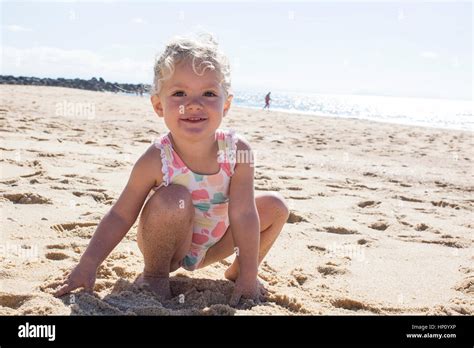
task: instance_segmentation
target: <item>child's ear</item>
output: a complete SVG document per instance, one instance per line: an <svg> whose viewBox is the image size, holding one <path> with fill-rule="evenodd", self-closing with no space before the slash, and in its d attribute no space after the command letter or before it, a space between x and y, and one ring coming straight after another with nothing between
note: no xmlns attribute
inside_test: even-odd
<svg viewBox="0 0 474 348"><path fill-rule="evenodd" d="M163 109L160 97L157 95L155 94L151 96L151 102L154 110L159 117L163 117Z"/></svg>
<svg viewBox="0 0 474 348"><path fill-rule="evenodd" d="M232 102L233 96L234 95L229 95L226 100L224 106L224 110L223 114L225 117L230 108Z"/></svg>

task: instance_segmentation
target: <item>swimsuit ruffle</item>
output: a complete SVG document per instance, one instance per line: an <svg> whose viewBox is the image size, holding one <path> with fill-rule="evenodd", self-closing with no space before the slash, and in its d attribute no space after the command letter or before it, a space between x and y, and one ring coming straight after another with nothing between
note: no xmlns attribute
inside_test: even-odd
<svg viewBox="0 0 474 348"><path fill-rule="evenodd" d="M162 139L158 139L154 141L154 146L160 150L161 161L162 163L163 183L164 187L169 185L169 179L168 162L166 158L166 155L163 143L162 144Z"/></svg>
<svg viewBox="0 0 474 348"><path fill-rule="evenodd" d="M238 139L236 135L236 133L234 129L230 129L228 132L230 141L231 149L230 148L229 160L231 172L231 174L234 174L235 165L236 165L237 148L237 144L236 144Z"/></svg>

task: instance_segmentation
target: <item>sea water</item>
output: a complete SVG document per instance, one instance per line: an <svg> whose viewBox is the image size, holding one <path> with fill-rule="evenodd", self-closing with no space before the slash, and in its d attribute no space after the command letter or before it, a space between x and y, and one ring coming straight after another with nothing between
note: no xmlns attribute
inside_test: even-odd
<svg viewBox="0 0 474 348"><path fill-rule="evenodd" d="M363 119L367 120L438 128L474 131L473 100L426 99L422 98L409 98L378 96L356 95L341 95L271 92L270 110L334 117ZM264 99L267 92L243 91L235 90L234 94L233 105L261 110L265 104Z"/></svg>

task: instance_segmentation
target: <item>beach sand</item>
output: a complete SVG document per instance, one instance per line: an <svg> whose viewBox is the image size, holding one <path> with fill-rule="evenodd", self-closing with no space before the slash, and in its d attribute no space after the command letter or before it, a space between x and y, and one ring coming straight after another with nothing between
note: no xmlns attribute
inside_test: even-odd
<svg viewBox="0 0 474 348"><path fill-rule="evenodd" d="M38 314L217 315L320 315L474 314L474 274L473 237L474 226L473 133L371 122L362 120L330 118L235 108L223 121L222 128L233 128L248 139L256 153L256 192L279 191L287 200L292 212L289 220L260 269L260 277L266 281L271 292L268 302L257 305L245 300L237 309L227 305L234 285L222 276L232 257L195 272L179 270L171 276L174 299L161 304L151 293L132 284L143 268L142 259L136 243L136 224L99 269L94 295L78 293L58 299L51 295L68 270L77 263L98 223L117 198L127 181L133 164L155 138L167 131L162 120L153 113L148 98L52 87L14 86L1 85L0 90L1 170L0 315Z"/></svg>

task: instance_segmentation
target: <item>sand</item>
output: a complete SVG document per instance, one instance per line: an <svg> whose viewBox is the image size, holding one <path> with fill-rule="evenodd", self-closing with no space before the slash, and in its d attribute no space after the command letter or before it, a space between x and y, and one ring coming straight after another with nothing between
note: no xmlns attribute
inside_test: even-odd
<svg viewBox="0 0 474 348"><path fill-rule="evenodd" d="M142 259L136 243L136 224L100 268L94 294L77 293L58 299L51 295L68 270L78 261L98 223L119 195L127 180L133 164L155 138L166 131L163 121L154 116L148 98L52 87L4 86L0 87L1 174L0 183L1 222L0 251L0 314L13 315L35 314L94 315L331 315L474 314L474 277L473 234L474 226L473 133L371 122L362 120L329 118L234 108L224 120L222 128L233 128L248 139L256 152L256 192L276 190L287 199L292 215L260 269L260 277L267 282L271 294L267 303L259 304L246 301L234 309L228 305L233 285L222 276L232 257L195 272L179 270L171 275L173 299L162 303L145 288L138 288L132 283L142 270Z"/></svg>

